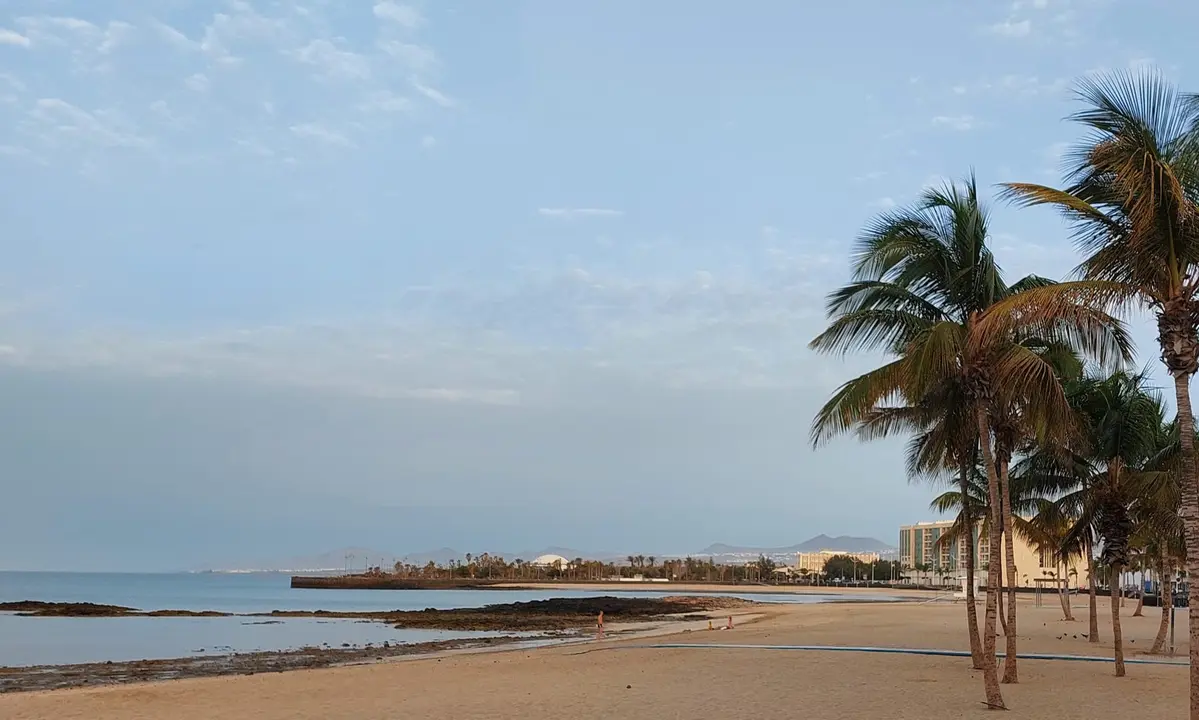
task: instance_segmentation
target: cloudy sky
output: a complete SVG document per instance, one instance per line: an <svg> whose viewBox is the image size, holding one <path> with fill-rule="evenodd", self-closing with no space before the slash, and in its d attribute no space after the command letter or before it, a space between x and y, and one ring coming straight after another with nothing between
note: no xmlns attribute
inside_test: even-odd
<svg viewBox="0 0 1199 720"><path fill-rule="evenodd" d="M714 542L781 546L821 532L895 538L898 523L927 519L931 488L906 484L898 443L807 448L808 422L832 389L872 358L819 358L804 347L822 325L822 295L846 277L846 253L860 227L880 210L911 201L925 185L975 169L984 186L1005 180L1055 181L1060 153L1078 134L1068 122L1071 80L1092 70L1154 64L1185 83L1193 41L1161 27L1193 27L1199 12L1178 3L1060 0L803 3L785 0L744 3L430 0L9 0L0 15L0 187L4 223L0 269L0 568L172 569L364 545L398 553L449 545L463 551L554 545L633 552L686 552ZM1064 275L1075 262L1062 228L1052 215L995 208L995 245L1008 272Z"/></svg>

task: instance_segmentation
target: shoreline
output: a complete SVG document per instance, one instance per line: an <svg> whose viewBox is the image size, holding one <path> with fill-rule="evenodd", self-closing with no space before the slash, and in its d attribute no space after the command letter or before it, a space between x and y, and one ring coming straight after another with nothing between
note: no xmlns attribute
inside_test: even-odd
<svg viewBox="0 0 1199 720"><path fill-rule="evenodd" d="M718 596L683 595L657 598L598 596L570 597L492 604L474 608L364 611L294 610L275 610L268 612L242 612L174 610L142 610L132 607L86 603L61 603L30 600L0 603L0 611L27 618L224 618L231 617L273 619L303 618L344 619L393 624L398 629L421 629L487 631L533 631L570 629L590 625L601 612L616 622L677 616L709 611L735 609L754 604L754 601Z"/></svg>
<svg viewBox="0 0 1199 720"><path fill-rule="evenodd" d="M221 655L198 655L174 658L50 665L0 667L0 694L62 690L81 687L95 687L237 675L250 675L353 665L411 656L423 656L451 650L496 648L530 639L525 637L503 636L497 637L447 640L423 643L367 645L361 647L343 648L306 647L291 650L246 652Z"/></svg>
<svg viewBox="0 0 1199 720"><path fill-rule="evenodd" d="M96 680L75 689L0 694L0 717L49 717L124 720L130 717L170 717L176 720L206 720L212 717L255 717L264 720L327 720L332 717L371 720L400 717L454 720L464 717L490 717L499 720L605 719L654 720L664 717L750 717L772 720L794 717L797 706L839 717L886 717L901 720L950 720L981 712L982 680L970 664L961 603L771 604L736 615L732 631L707 632L706 623L642 623L610 628L609 638L597 643L586 633L540 646L518 642L415 648L395 656L372 655L361 661L334 662L311 672L259 672L161 682L100 685ZM1176 716L1187 695L1185 615L1179 619L1178 663L1130 666L1127 678L1114 678L1111 667L1111 624L1106 612L1099 613L1101 643L1087 641L1086 603L1074 603L1079 621L1063 621L1060 608L1020 597L1020 684L1003 686L1013 717L1092 717L1096 712L1153 717ZM1128 658L1146 656L1160 623L1156 612L1135 618L1128 607L1121 615ZM952 656L843 651L855 648L907 648L960 652ZM1102 662L1052 662L1027 655L1086 655ZM785 702L780 702L779 688L786 688ZM661 640L637 640L653 634Z"/></svg>
<svg viewBox="0 0 1199 720"><path fill-rule="evenodd" d="M41 603L33 600L0 605L43 613L23 615L33 624L40 618L80 617L86 620L110 618L235 617L275 618L280 622L290 618L333 618L393 624L397 629L432 629L508 633L512 635L461 638L410 643L383 641L343 647L308 646L286 649L188 655L166 658L0 667L0 694L198 678L283 672L382 662L408 657L428 657L451 652L479 652L510 648L515 649L593 640L598 613L602 611L609 620L604 639L689 632L731 617L762 617L764 604L729 598L682 596L671 598L620 598L599 596L586 598L565 598L490 606L474 609L373 612L283 611L268 613L228 613L165 611L142 612L129 608L81 603Z"/></svg>
<svg viewBox="0 0 1199 720"><path fill-rule="evenodd" d="M704 615L662 616L643 621L614 623L606 628L602 639L582 629L550 631L536 637L511 635L481 638L466 638L407 644L386 642L346 648L310 647L273 651L234 652L222 655L199 655L171 658L9 667L0 667L0 695L47 692L151 683L165 683L181 680L288 673L296 671L383 664L500 652L556 648L575 645L598 645L609 642L679 635L705 630L716 621L730 618L738 625L749 624L772 616L769 612L745 612L753 608L744 607L739 611L708 611ZM712 629L724 629L717 623Z"/></svg>

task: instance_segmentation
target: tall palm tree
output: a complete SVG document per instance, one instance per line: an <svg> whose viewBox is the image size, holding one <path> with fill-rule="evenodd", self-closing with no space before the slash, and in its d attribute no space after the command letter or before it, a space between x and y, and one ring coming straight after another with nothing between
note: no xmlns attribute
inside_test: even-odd
<svg viewBox="0 0 1199 720"><path fill-rule="evenodd" d="M1015 472L1037 488L1037 493L1058 498L1085 485L1093 476L1093 469L1087 459L1075 449L1051 446L1043 446L1032 450L1017 466ZM1077 554L1087 562L1089 627L1087 635L1088 641L1094 645L1100 642L1097 605L1097 589L1098 569L1095 563L1096 532L1094 528L1078 525L1076 517L1068 515L1075 510L1066 510L1057 502L1058 508L1053 514L1046 513L1040 522L1051 525L1066 521L1074 531L1067 537L1062 537L1056 552L1056 558L1061 559Z"/></svg>
<svg viewBox="0 0 1199 720"><path fill-rule="evenodd" d="M1106 377L1086 377L1069 383L1068 394L1079 431L1074 451L1060 451L1059 456L1070 472L1041 480L1042 485L1064 480L1069 485L1058 488L1067 492L1056 502L1063 515L1074 519L1074 524L1064 541L1071 547L1082 547L1096 536L1102 540L1101 561L1109 570L1112 603L1111 607L1116 676L1124 676L1125 670L1119 609L1121 600L1120 575L1131 564L1136 514L1147 514L1142 509L1159 479L1148 467L1159 453L1164 411L1159 397L1146 389L1145 375L1118 372Z"/></svg>
<svg viewBox="0 0 1199 720"><path fill-rule="evenodd" d="M1130 346L1122 326L1111 316L1091 306L1085 288L1056 286L1053 292L1038 294L1038 303L1015 302L1025 291L1052 285L1034 276L1008 287L989 248L987 215L980 203L973 177L964 183L926 191L915 206L884 214L868 227L858 243L852 281L829 297L830 326L809 345L818 351L843 353L857 349L881 349L894 357L883 366L844 383L816 416L811 432L814 443L865 424L876 434L902 430L938 433L943 455L968 468L978 447L987 470L989 507L1002 509L992 441L992 417L1011 407L1025 408L1024 421L1042 431L1060 425L1069 414L1054 366L1028 343L1066 342L1105 361L1110 354L1128 355ZM990 563L983 636L983 674L988 706L1004 707L994 660L1000 564ZM991 552L998 552L1003 518L994 516L990 525ZM1015 633L1008 636L1007 664L1015 671ZM954 421L932 421L934 412ZM943 399L957 396L958 403L946 405Z"/></svg>
<svg viewBox="0 0 1199 720"><path fill-rule="evenodd" d="M1187 549L1187 571L1191 597L1199 597L1199 485L1196 481L1194 423L1188 386L1199 366L1199 108L1195 97L1181 94L1155 70L1093 76L1079 82L1077 94L1086 106L1071 117L1089 130L1086 141L1070 155L1065 189L1022 183L1007 184L1007 193L1022 205L1048 205L1060 209L1073 225L1076 242L1086 256L1079 269L1085 277L1110 285L1105 298L1150 307L1156 316L1161 357L1174 381L1181 446L1181 506ZM1190 604L1190 718L1199 720L1199 601Z"/></svg>
<svg viewBox="0 0 1199 720"><path fill-rule="evenodd" d="M1157 450L1146 464L1146 469L1153 474L1146 488L1142 502L1137 507L1135 536L1144 549L1144 554L1154 566L1158 581L1158 597L1161 610L1159 629L1150 652L1156 654L1163 651L1167 634L1170 612L1173 606L1175 570L1186 562L1186 550L1183 523L1179 513L1181 482L1181 446L1178 421L1162 423L1156 442Z"/></svg>

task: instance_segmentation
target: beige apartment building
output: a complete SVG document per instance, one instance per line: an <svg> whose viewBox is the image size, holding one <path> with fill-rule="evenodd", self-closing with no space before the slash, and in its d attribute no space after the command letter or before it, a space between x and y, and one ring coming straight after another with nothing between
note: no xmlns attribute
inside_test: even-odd
<svg viewBox="0 0 1199 720"><path fill-rule="evenodd" d="M900 563L910 573L927 572L934 576L941 571L954 578L963 578L966 567L967 540L963 538L955 542L945 542L940 539L954 526L952 520L915 523L900 528L899 547ZM1086 587L1088 580L1086 561L1080 557L1067 564L1055 563L1051 554L1027 542L1017 534L1013 541L1013 547L1018 587L1033 587L1040 582L1052 584L1055 579L1066 579L1070 587ZM975 531L975 566L978 579L985 580L986 569L992 557L986 535L981 533L981 523ZM1003 565L1004 553L1001 547L995 558Z"/></svg>
<svg viewBox="0 0 1199 720"><path fill-rule="evenodd" d="M829 559L835 556L847 556L867 565L879 561L880 555L875 552L854 552L831 550L822 550L817 552L797 553L796 559L797 563L796 567L803 571L805 570L810 573L822 573Z"/></svg>

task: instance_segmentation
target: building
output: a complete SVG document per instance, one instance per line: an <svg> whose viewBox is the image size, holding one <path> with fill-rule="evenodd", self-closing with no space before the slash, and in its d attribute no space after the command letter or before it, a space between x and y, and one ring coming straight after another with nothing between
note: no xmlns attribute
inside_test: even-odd
<svg viewBox="0 0 1199 720"><path fill-rule="evenodd" d="M551 567L560 570L564 570L572 567L573 563L566 558L555 554L546 554L538 557L530 562L531 565L541 567Z"/></svg>
<svg viewBox="0 0 1199 720"><path fill-rule="evenodd" d="M906 570L934 574L941 572L957 578L964 577L967 553L967 537L946 543L942 539L954 525L952 519L918 523L901 527L899 541L899 561ZM1017 586L1034 587L1038 582L1047 583L1059 578L1065 578L1071 587L1085 587L1088 581L1087 566L1084 558L1077 558L1066 564L1055 563L1051 552L1043 550L1029 543L1017 533L1013 540L1013 551L1017 575ZM979 580L984 579L991 557L988 537L981 532L981 522L975 530L975 567ZM1002 566L1005 551L1000 547L997 557Z"/></svg>
<svg viewBox="0 0 1199 720"><path fill-rule="evenodd" d="M876 552L858 552L831 550L822 550L808 553L801 552L796 554L796 568L809 573L822 573L829 559L835 556L847 556L865 564L878 562L881 556Z"/></svg>

